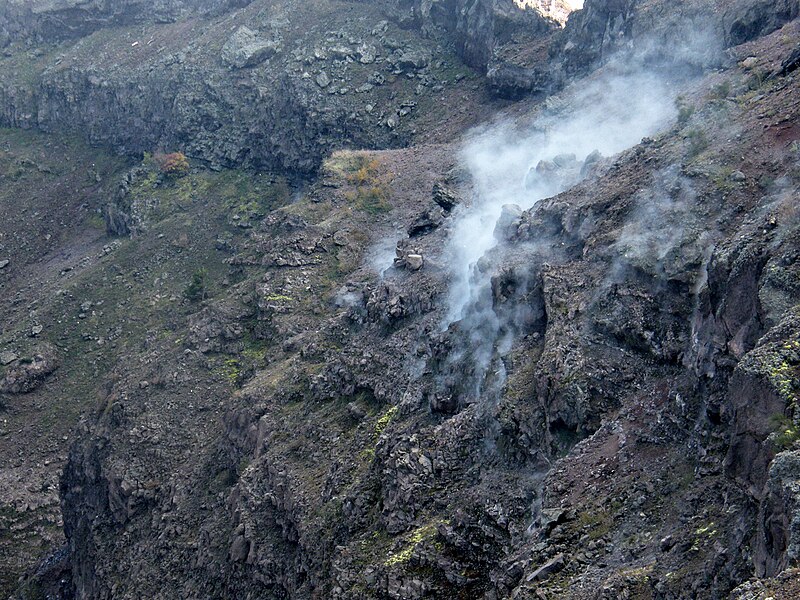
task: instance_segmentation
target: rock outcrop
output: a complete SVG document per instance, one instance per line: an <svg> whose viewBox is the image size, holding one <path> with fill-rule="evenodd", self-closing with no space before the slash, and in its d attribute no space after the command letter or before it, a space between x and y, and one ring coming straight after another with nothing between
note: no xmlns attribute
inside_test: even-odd
<svg viewBox="0 0 800 600"><path fill-rule="evenodd" d="M4 124L51 134L0 130L1 271L0 388L5 403L0 440L0 526L0 556L16 598L220 598L373 599L476 598L735 600L796 596L800 538L800 219L798 215L800 84L793 67L800 26L791 6L772 14L759 3L590 1L561 30L542 2L488 1L162 3L145 15L141 3L65 3L22 17L32 30L9 29L0 99ZM669 79L650 104L633 102L655 79L633 79L610 107L601 102L625 75L650 65ZM77 20L57 46L36 46L51 22ZM177 171L150 151L185 151ZM490 117L494 123L461 138L465 126ZM50 555L37 564L29 555L43 547ZM633 116L653 118L641 132ZM621 51L634 59L608 65Z"/></svg>

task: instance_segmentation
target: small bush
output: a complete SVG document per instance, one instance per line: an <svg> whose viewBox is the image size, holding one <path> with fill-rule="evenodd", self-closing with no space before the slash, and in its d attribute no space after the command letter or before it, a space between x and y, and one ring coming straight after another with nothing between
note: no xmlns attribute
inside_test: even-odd
<svg viewBox="0 0 800 600"><path fill-rule="evenodd" d="M207 284L208 274L206 270L201 268L193 273L191 281L184 292L184 296L188 299L193 302L204 300L208 297L208 293Z"/></svg>
<svg viewBox="0 0 800 600"><path fill-rule="evenodd" d="M748 89L754 91L763 89L769 81L768 77L770 72L760 69L751 69L751 75L747 82Z"/></svg>
<svg viewBox="0 0 800 600"><path fill-rule="evenodd" d="M726 80L716 85L712 88L712 97L718 99L725 99L729 97L731 93L731 85L730 81Z"/></svg>
<svg viewBox="0 0 800 600"><path fill-rule="evenodd" d="M688 157L692 158L696 157L705 151L709 147L710 143L706 134L701 130L697 129L693 129L687 133L686 138L688 142Z"/></svg>
<svg viewBox="0 0 800 600"><path fill-rule="evenodd" d="M353 188L343 195L360 210L375 215L393 210L388 198L389 194L386 185L390 175L382 172L380 159L364 154L340 153L330 159L327 164L327 168L331 173L338 174Z"/></svg>
<svg viewBox="0 0 800 600"><path fill-rule="evenodd" d="M776 430L773 441L778 450L784 450L793 447L800 439L800 427L790 418L782 414L772 416L771 421Z"/></svg>
<svg viewBox="0 0 800 600"><path fill-rule="evenodd" d="M368 185L376 179L380 167L380 163L378 159L362 155L359 155L354 158L350 172L347 176L347 181L353 185L360 186Z"/></svg>
<svg viewBox="0 0 800 600"><path fill-rule="evenodd" d="M675 101L675 105L678 111L678 123L682 125L686 124L694 113L696 108L692 105L688 104L686 100L683 96L679 96Z"/></svg>
<svg viewBox="0 0 800 600"><path fill-rule="evenodd" d="M164 154L158 153L153 156L154 161L161 173L168 176L179 177L187 175L190 169L189 162L186 156L181 152L173 152L175 153Z"/></svg>
<svg viewBox="0 0 800 600"><path fill-rule="evenodd" d="M376 185L368 187L359 187L353 192L346 193L347 199L355 204L358 209L373 215L389 212L393 209L386 197L386 190L381 186Z"/></svg>

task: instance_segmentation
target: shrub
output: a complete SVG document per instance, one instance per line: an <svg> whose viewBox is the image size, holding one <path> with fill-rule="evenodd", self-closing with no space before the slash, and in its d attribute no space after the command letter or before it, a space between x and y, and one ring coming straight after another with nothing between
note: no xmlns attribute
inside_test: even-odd
<svg viewBox="0 0 800 600"><path fill-rule="evenodd" d="M381 172L381 163L378 158L363 154L347 154L341 153L329 162L329 170L335 173L339 172L353 189L345 193L345 197L360 210L375 215L389 211L393 208L388 199L388 193L386 187L387 174Z"/></svg>
<svg viewBox="0 0 800 600"><path fill-rule="evenodd" d="M352 170L347 176L348 182L358 187L367 185L376 179L380 167L380 163L378 159L362 155L357 155L353 161Z"/></svg>
<svg viewBox="0 0 800 600"><path fill-rule="evenodd" d="M386 190L381 186L360 186L355 191L346 193L345 196L348 200L354 203L358 209L373 215L384 213L392 210L392 205L386 200Z"/></svg>
<svg viewBox="0 0 800 600"><path fill-rule="evenodd" d="M201 268L193 273L191 281L184 292L184 296L188 299L193 302L201 300L205 300L208 296L207 284L208 274L206 269Z"/></svg>
<svg viewBox="0 0 800 600"><path fill-rule="evenodd" d="M730 96L732 87L730 81L726 80L716 85L712 88L712 97L718 99L724 100Z"/></svg>
<svg viewBox="0 0 800 600"><path fill-rule="evenodd" d="M682 125L687 123L695 111L695 106L688 104L686 100L683 96L679 96L675 101L675 105L678 110L678 123Z"/></svg>
<svg viewBox="0 0 800 600"><path fill-rule="evenodd" d="M707 135L701 130L697 129L693 129L687 133L686 138L688 142L688 157L692 158L696 157L705 151L710 145Z"/></svg>
<svg viewBox="0 0 800 600"><path fill-rule="evenodd" d="M776 430L773 439L774 444L778 450L783 450L791 448L796 443L800 440L800 427L790 418L782 414L778 414L771 417L772 424Z"/></svg>
<svg viewBox="0 0 800 600"><path fill-rule="evenodd" d="M164 154L158 153L153 156L153 158L160 171L165 175L179 177L186 175L190 169L189 162L186 156L181 152L173 152L175 153Z"/></svg>

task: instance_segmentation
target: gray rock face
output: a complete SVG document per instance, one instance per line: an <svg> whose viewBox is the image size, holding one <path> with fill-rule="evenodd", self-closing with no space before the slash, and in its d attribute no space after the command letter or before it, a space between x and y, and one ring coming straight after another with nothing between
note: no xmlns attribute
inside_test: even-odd
<svg viewBox="0 0 800 600"><path fill-rule="evenodd" d="M609 160L556 153L532 168L527 184L564 190L525 210L507 203L494 230L499 243L469 269L486 283L454 323L448 313L453 271L442 267L454 221L482 192L452 164L460 146L446 143L369 153L339 152L326 162L326 176L305 186L300 197L241 228L212 210L213 202L192 202L190 227L207 227L202 258L214 262L213 296L204 303L175 309L151 294L150 281L170 277L156 234L128 244L125 252L152 251L153 269L135 271L150 304L141 339L135 337L77 433L59 487L75 597L83 599L196 598L566 598L721 598L753 573L771 576L798 559L798 451L775 453L773 416L794 412L799 341L796 188L773 188L776 177L796 168L796 155L783 144L766 167L751 158L766 142L778 147L760 105L737 101L724 114L736 131L710 129L708 157L688 159L686 134L677 126ZM138 68L133 58L117 69L81 65L73 53L47 70L30 98L5 94L4 118L57 131L74 119L94 139L136 152L160 144L179 145L213 165L277 166L305 173L336 143L392 145L394 131L432 102L406 102L406 81L425 82L439 58L404 43L369 38L377 52L362 48L367 35L337 27L315 50L298 44L270 56L286 73L274 77L242 48L259 43L255 24L229 48L235 70L220 67L216 50L232 40L228 23L207 56L170 51ZM457 5L467 31L461 50L480 66L502 37L502 3L423 3L411 21L432 24ZM630 28L674 33L669 22L625 12L632 3L606 2L607 12L584 29L591 61L604 61ZM346 98L362 65L384 77L393 104L363 120ZM58 363L46 348L31 361L12 360L3 371L0 393L21 393L44 383ZM765 109L797 121L797 82L788 78L765 90ZM107 213L107 230L121 234L137 228L136 210ZM508 70L505 88L513 96L538 86L531 72ZM98 307L85 293L68 300L79 315ZM187 191L178 184L156 189L166 205ZM32 329L24 322L26 334L60 336L60 323ZM732 181L703 171L724 164ZM233 211L239 213L241 187L233 184ZM120 186L124 189L138 185L135 168ZM578 59L567 51L561 69ZM397 257L385 256L387 238Z"/></svg>
<svg viewBox="0 0 800 600"><path fill-rule="evenodd" d="M5 366L10 364L17 360L19 357L16 353L12 351L7 350L0 352L0 365Z"/></svg>
<svg viewBox="0 0 800 600"><path fill-rule="evenodd" d="M509 99L518 99L530 94L543 93L550 89L551 81L549 72L539 67L530 68L501 63L491 65L487 72L487 80L493 92L499 97Z"/></svg>
<svg viewBox="0 0 800 600"><path fill-rule="evenodd" d="M800 15L800 0L734 0L725 10L723 20L727 45L737 45L745 42L772 31Z"/></svg>
<svg viewBox="0 0 800 600"><path fill-rule="evenodd" d="M523 9L513 0L457 0L453 2L430 2L426 0L393 0L386 4L387 13L402 25L419 27L424 30L439 26L449 32L459 53L469 65L481 70L485 70L496 47L521 36L532 38L557 30L558 26L556 21L548 17L551 3L525 3L532 8ZM567 10L561 8L553 14L563 17Z"/></svg>
<svg viewBox="0 0 800 600"><path fill-rule="evenodd" d="M757 575L761 577L773 577L800 559L800 451L778 453L770 466L769 474L764 491L764 498L759 512L755 562Z"/></svg>
<svg viewBox="0 0 800 600"><path fill-rule="evenodd" d="M593 160L592 178L525 211L507 205L498 228L502 241L475 267L492 285L475 299L475 323L463 319L442 332L449 275L437 265L459 197L471 198L468 184L456 191L433 182L454 181L452 165L431 165L428 148L379 153L406 194L392 210L392 227L412 224L429 205L442 224L398 243L394 270L346 265L344 251L361 238L365 249L386 235L373 229L375 216L354 209L347 161L330 164L328 178L308 191L328 204L298 202L249 232L231 262L250 265L254 275L241 283L243 310L222 296L187 320L192 350L170 360L200 354L181 398L178 383L159 394L133 377L73 445L61 490L78 594L88 598L136 598L153 589L151 572L169 573L157 583L170 595L304 598L317 594L339 600L369 597L529 597L538 589L554 597L579 598L582 590L602 587L607 598L631 597L644 586L670 586L672 596L722 597L753 572L747 550L758 504L764 508L764 570L780 568L795 509L793 461L768 476L770 415L788 407L768 369L776 358L792 364L797 325L769 296L770 263L796 273L796 221L765 228L764 215L777 200L741 186L724 197L710 178L686 175L689 165L655 175L651 165L671 163L686 143L675 129L608 161ZM237 355L257 330L267 342L260 373L223 399L224 415L216 420L194 409L222 365ZM669 252L645 239L635 253L618 241L635 221L646 231L675 228ZM497 320L513 339L506 354L485 358L471 346ZM741 137L718 146L746 157L749 137L764 130L758 115L737 113ZM541 168L547 175L584 169L575 155L555 153ZM662 189L670 194L666 212L636 212ZM717 223L723 224L708 253L697 247L698 233ZM646 513L655 505L676 507L651 520ZM629 565L651 564L645 583ZM175 416L156 442L151 431ZM320 289L335 290L336 298L317 299ZM796 305L796 286L782 292ZM332 269L349 269L332 283ZM475 391L481 377L493 387ZM691 573L676 581L679 568Z"/></svg>
<svg viewBox="0 0 800 600"><path fill-rule="evenodd" d="M5 31L7 41L28 36L49 41L83 36L106 25L125 25L142 21L170 22L190 13L216 13L247 5L252 0L40 0L9 0L0 7L0 31Z"/></svg>
<svg viewBox="0 0 800 600"><path fill-rule="evenodd" d="M241 25L223 47L221 55L224 62L230 66L239 69L254 66L263 62L279 50L280 44L276 41L264 39L251 29Z"/></svg>
<svg viewBox="0 0 800 600"><path fill-rule="evenodd" d="M59 361L55 349L48 345L43 345L37 349L32 358L11 364L6 371L4 378L0 380L0 393L11 394L21 394L31 392L44 383L47 377L59 367ZM3 360L7 360L12 357L4 353Z"/></svg>
<svg viewBox="0 0 800 600"><path fill-rule="evenodd" d="M241 165L303 173L313 172L332 147L347 145L356 147L395 146L405 142L408 133L389 131L363 109L365 104L374 107L392 91L365 87L357 102L351 87L339 87L333 95L328 86L337 79L368 78L377 72L384 81L394 67L388 62L376 63L378 38L347 46L342 57L332 51L342 45L331 41L319 60L310 55L303 39L294 37L292 42L281 42L281 28L270 21L257 33L255 27L240 26L232 34L224 22L207 17L203 48L192 47L196 34L179 23L155 26L149 38L118 45L112 43L99 53L107 59L100 62L78 42L40 69L39 76L23 81L11 69L0 74L0 123L15 127L73 131L124 154L140 154L162 149L178 150L214 168ZM419 52L419 44L402 44L403 55L414 75L427 68L430 57ZM132 228L119 214L106 213L108 230L122 235ZM396 131L404 129L396 116L390 113L383 119L394 118ZM262 66L268 56L273 66L267 69ZM361 28L351 34L365 36ZM307 60L315 64L312 70L305 64ZM404 85L417 85L405 79Z"/></svg>
<svg viewBox="0 0 800 600"><path fill-rule="evenodd" d="M584 73L623 50L638 56L640 60L703 68L720 64L724 60L723 51L726 47L739 44L774 30L800 14L800 0L781 0L774 2L763 0L739 0L726 6L723 11L717 11L709 4L695 3L682 7L680 12L666 13L658 3L649 3L639 0L586 0L584 9L572 15L558 40L551 49L551 56L561 62L561 76L571 76L577 73Z"/></svg>

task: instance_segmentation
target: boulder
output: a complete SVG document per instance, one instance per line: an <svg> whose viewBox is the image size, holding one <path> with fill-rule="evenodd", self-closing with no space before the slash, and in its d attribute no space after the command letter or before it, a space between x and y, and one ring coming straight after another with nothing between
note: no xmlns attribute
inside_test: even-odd
<svg viewBox="0 0 800 600"><path fill-rule="evenodd" d="M563 553L560 553L548 561L543 565L537 569L526 578L527 582L539 581L543 581L564 568L565 564L565 558Z"/></svg>
<svg viewBox="0 0 800 600"><path fill-rule="evenodd" d="M19 358L17 354L11 351L4 351L0 353L0 365L5 366L14 362Z"/></svg>
<svg viewBox="0 0 800 600"><path fill-rule="evenodd" d="M723 23L727 44L733 46L741 44L773 31L789 21L800 15L800 0L733 0L723 14Z"/></svg>
<svg viewBox="0 0 800 600"><path fill-rule="evenodd" d="M438 228L443 223L444 219L443 211L440 207L436 206L423 211L416 217L407 230L409 237L415 237L426 234Z"/></svg>
<svg viewBox="0 0 800 600"><path fill-rule="evenodd" d="M330 77L323 71L318 74L315 80L318 86L323 89L329 86L331 82Z"/></svg>
<svg viewBox="0 0 800 600"><path fill-rule="evenodd" d="M240 69L254 66L263 62L277 52L279 48L278 42L262 38L256 32L242 25L229 39L223 47L221 55L223 61L232 68Z"/></svg>
<svg viewBox="0 0 800 600"><path fill-rule="evenodd" d="M502 212L495 225L494 234L497 239L502 240L508 240L512 238L516 232L521 220L523 213L522 209L518 205L512 204L507 204L502 207Z"/></svg>
<svg viewBox="0 0 800 600"><path fill-rule="evenodd" d="M800 45L798 45L782 63L780 68L776 73L777 76L786 76L800 68Z"/></svg>
<svg viewBox="0 0 800 600"><path fill-rule="evenodd" d="M434 202L440 206L445 212L450 212L460 203L460 199L454 191L440 183L435 183L432 194Z"/></svg>
<svg viewBox="0 0 800 600"><path fill-rule="evenodd" d="M402 53L396 62L398 68L407 72L419 70L423 69L428 66L431 57L420 51L407 51Z"/></svg>
<svg viewBox="0 0 800 600"><path fill-rule="evenodd" d="M58 362L55 349L48 345L40 347L31 359L20 361L8 368L5 376L0 382L0 392L8 394L21 394L30 392L36 389L45 381L47 377L57 369Z"/></svg>
<svg viewBox="0 0 800 600"><path fill-rule="evenodd" d="M409 270L414 271L418 271L423 267L424 261L423 256L419 254L409 254L406 258L406 266Z"/></svg>
<svg viewBox="0 0 800 600"><path fill-rule="evenodd" d="M759 577L772 577L791 564L796 564L800 556L800 450L781 452L774 459L769 469L769 474L763 494L764 498L760 507L754 557L756 573Z"/></svg>
<svg viewBox="0 0 800 600"><path fill-rule="evenodd" d="M537 68L529 68L502 63L490 66L487 72L487 78L490 89L496 96L507 99L516 100L531 94L547 92L550 81L550 74Z"/></svg>

